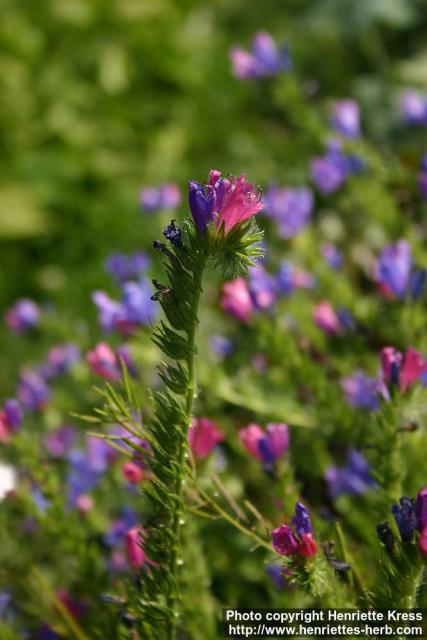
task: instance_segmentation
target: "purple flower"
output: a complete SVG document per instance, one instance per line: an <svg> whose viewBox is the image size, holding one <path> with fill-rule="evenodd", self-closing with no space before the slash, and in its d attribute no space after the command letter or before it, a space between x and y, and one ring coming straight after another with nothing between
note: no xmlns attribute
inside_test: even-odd
<svg viewBox="0 0 427 640"><path fill-rule="evenodd" d="M13 431L17 429L21 426L23 418L23 414L22 409L18 401L14 398L10 398L4 401L2 416L6 422L9 428Z"/></svg>
<svg viewBox="0 0 427 640"><path fill-rule="evenodd" d="M240 79L247 79L261 77L272 76L284 71L288 71L291 67L291 59L288 49L285 47L278 48L271 35L266 32L258 32L254 37L251 51L249 52L239 47L233 47L230 51L230 57L232 62L233 74Z"/></svg>
<svg viewBox="0 0 427 640"><path fill-rule="evenodd" d="M105 293L101 291L95 291L92 295L92 299L98 308L100 325L104 331L109 332L114 330L118 330L125 334L132 333L136 326L146 326L152 323L157 315L158 309L156 303L152 299L152 290L148 278L142 277L138 282L134 281L125 282L122 286L122 302L118 302L112 299Z"/></svg>
<svg viewBox="0 0 427 640"><path fill-rule="evenodd" d="M383 383L379 380L368 376L360 371L358 371L353 374L345 378L341 382L341 387L345 393L347 402L352 406L373 411L379 409L379 395L382 391Z"/></svg>
<svg viewBox="0 0 427 640"><path fill-rule="evenodd" d="M323 156L315 157L311 163L311 174L313 182L321 193L325 195L331 194L338 190L344 183L347 176L347 163L330 155L325 155Z"/></svg>
<svg viewBox="0 0 427 640"><path fill-rule="evenodd" d="M213 334L209 340L209 344L212 351L217 355L222 357L226 357L232 353L234 347L232 340L222 335L218 334Z"/></svg>
<svg viewBox="0 0 427 640"><path fill-rule="evenodd" d="M106 271L120 284L139 277L146 272L150 264L150 260L147 254L142 252L138 252L128 255L121 253L114 253L109 256L108 257L105 264Z"/></svg>
<svg viewBox="0 0 427 640"><path fill-rule="evenodd" d="M422 126L427 126L427 98L416 91L412 90L408 90L402 94L400 102L400 111L403 118L408 124Z"/></svg>
<svg viewBox="0 0 427 640"><path fill-rule="evenodd" d="M68 496L68 501L71 506L75 506L79 497L86 494L96 487L110 463L116 456L114 451L107 442L99 438L89 437L87 440L87 445L86 450L74 449L69 452L68 456L69 464L69 468L67 476Z"/></svg>
<svg viewBox="0 0 427 640"><path fill-rule="evenodd" d="M305 271L295 267L288 261L281 261L276 277L276 285L278 292L288 297L295 289L301 288L306 289L311 289L314 287L315 283L313 276L309 273Z"/></svg>
<svg viewBox="0 0 427 640"><path fill-rule="evenodd" d="M66 425L64 425L55 431L48 434L44 439L44 446L52 457L59 458L64 458L73 445L75 441L76 434L73 428Z"/></svg>
<svg viewBox="0 0 427 640"><path fill-rule="evenodd" d="M166 239L170 241L170 243L176 247L182 247L181 231L177 225L175 224L175 220L171 220L170 224L165 227L163 231L163 234Z"/></svg>
<svg viewBox="0 0 427 640"><path fill-rule="evenodd" d="M70 343L65 343L67 344L56 345L51 348L48 353L46 362L39 368L39 373L48 381L60 375L67 373L80 358L80 351L77 345Z"/></svg>
<svg viewBox="0 0 427 640"><path fill-rule="evenodd" d="M292 520L296 533L301 540L305 534L312 534L312 528L311 519L308 511L304 505L300 502L297 502L295 508L295 514Z"/></svg>
<svg viewBox="0 0 427 640"><path fill-rule="evenodd" d="M273 530L271 536L273 549L280 555L289 556L296 554L298 547L298 543L291 528L287 525L281 525Z"/></svg>
<svg viewBox="0 0 427 640"><path fill-rule="evenodd" d="M285 568L280 565L271 563L266 566L266 570L267 574L278 589L282 590L286 588L287 584L284 573Z"/></svg>
<svg viewBox="0 0 427 640"><path fill-rule="evenodd" d="M113 300L103 291L95 291L92 295L92 299L98 310L99 318L99 322L103 331L110 332L119 328L123 330L129 329L126 324L126 314L123 305L118 302Z"/></svg>
<svg viewBox="0 0 427 640"><path fill-rule="evenodd" d="M45 497L37 485L33 485L30 490L32 498L38 510L41 514L45 513L51 504L49 500Z"/></svg>
<svg viewBox="0 0 427 640"><path fill-rule="evenodd" d="M411 249L409 244L404 240L400 240L393 245L388 245L384 247L380 255L376 268L376 278L385 293L394 295L399 298L403 298L407 291L410 280L412 262Z"/></svg>
<svg viewBox="0 0 427 640"><path fill-rule="evenodd" d="M121 512L119 517L112 522L109 530L104 534L104 543L111 547L115 547L120 544L123 543L127 532L138 523L138 515L129 507L124 507Z"/></svg>
<svg viewBox="0 0 427 640"><path fill-rule="evenodd" d="M331 498L335 498L341 495L349 494L350 495L362 495L377 484L373 478L372 478L369 465L365 458L361 453L354 449L350 449L345 467L338 467L332 466L327 469L325 477L328 487L328 492Z"/></svg>
<svg viewBox="0 0 427 640"><path fill-rule="evenodd" d="M140 326L150 325L156 317L158 310L157 303L151 299L153 294L149 280L146 278L142 278L137 282L128 282L123 285L123 306L125 310L126 317L126 321L129 325Z"/></svg>
<svg viewBox="0 0 427 640"><path fill-rule="evenodd" d="M34 412L43 410L48 402L50 397L50 391L44 379L39 373L29 370L25 370L21 375L18 387L17 395L24 408L31 412Z"/></svg>
<svg viewBox="0 0 427 640"><path fill-rule="evenodd" d="M269 309L275 302L277 298L277 285L276 280L272 275L268 273L262 265L260 264L249 268L249 280L248 285L250 297L255 308L259 310Z"/></svg>
<svg viewBox="0 0 427 640"><path fill-rule="evenodd" d="M345 99L335 103L331 117L331 124L337 132L350 139L357 138L360 134L360 113L359 106L355 100L349 99Z"/></svg>
<svg viewBox="0 0 427 640"><path fill-rule="evenodd" d="M199 230L204 234L208 224L215 221L217 229L223 228L225 236L232 228L256 215L263 208L262 193L259 189L255 189L251 183L247 183L243 174L237 178L231 175L229 180L221 177L221 172L217 170L210 170L208 183L204 185L195 181L189 181L189 206L194 221Z"/></svg>
<svg viewBox="0 0 427 640"><path fill-rule="evenodd" d="M17 334L22 334L34 327L39 323L40 313L39 307L32 300L24 298L25 299L18 300L7 312L5 318L10 329Z"/></svg>
<svg viewBox="0 0 427 640"><path fill-rule="evenodd" d="M294 236L310 222L313 210L313 195L311 190L306 187L292 188L280 188L273 186L269 188L266 197L266 213L277 223L278 229L278 235L283 238L290 238Z"/></svg>
<svg viewBox="0 0 427 640"><path fill-rule="evenodd" d="M252 423L239 431L240 440L247 450L265 466L269 467L275 463L284 453L288 449L290 439L288 427L285 423L268 423L265 433L258 424Z"/></svg>
<svg viewBox="0 0 427 640"><path fill-rule="evenodd" d="M417 519L415 511L415 500L405 497L401 497L398 504L394 504L391 509L401 536L403 542L410 542L414 531L417 526Z"/></svg>
<svg viewBox="0 0 427 640"><path fill-rule="evenodd" d="M364 168L364 163L358 156L352 155L346 155L342 150L340 142L336 140L332 140L328 143L326 152L323 156L319 156L314 158L311 163L311 176L313 181L320 192L325 195L329 195L337 191L344 183L349 175L360 173Z"/></svg>
<svg viewBox="0 0 427 640"><path fill-rule="evenodd" d="M427 527L427 487L425 487L419 491L416 500L416 506L417 528L421 531Z"/></svg>
<svg viewBox="0 0 427 640"><path fill-rule="evenodd" d="M181 190L174 184L165 184L155 187L145 187L141 189L139 196L140 206L149 213L154 213L163 209L176 209L179 205L181 201Z"/></svg>
<svg viewBox="0 0 427 640"><path fill-rule="evenodd" d="M321 253L323 257L327 263L332 269L337 270L341 269L343 259L342 252L334 245L330 243L323 243L321 246Z"/></svg>

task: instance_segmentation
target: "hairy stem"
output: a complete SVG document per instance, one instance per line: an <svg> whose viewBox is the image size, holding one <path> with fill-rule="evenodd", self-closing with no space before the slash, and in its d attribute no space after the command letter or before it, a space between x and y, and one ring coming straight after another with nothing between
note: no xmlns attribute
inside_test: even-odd
<svg viewBox="0 0 427 640"><path fill-rule="evenodd" d="M188 431L192 421L194 399L196 395L196 358L197 354L196 343L196 336L198 324L198 314L202 288L202 279L205 266L205 259L195 269L193 274L194 280L194 294L192 302L192 322L187 332L187 343L189 355L187 360L188 374L187 387L185 397L185 419L182 427L177 457L179 470L176 477L175 487L176 507L172 521L173 538L177 541L172 550L171 563L171 572L172 582L175 586L174 592L171 596L169 604L174 612L169 629L168 638L172 640L176 637L177 621L179 617L180 601L177 585L179 578L179 569L181 550L181 529L185 521L185 508L183 493L187 466L186 462L188 454Z"/></svg>

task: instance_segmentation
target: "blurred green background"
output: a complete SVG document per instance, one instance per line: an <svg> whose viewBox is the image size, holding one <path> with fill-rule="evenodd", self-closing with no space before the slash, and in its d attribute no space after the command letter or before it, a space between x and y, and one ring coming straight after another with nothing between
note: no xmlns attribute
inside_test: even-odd
<svg viewBox="0 0 427 640"><path fill-rule="evenodd" d="M270 0L260 2L240 0L48 0L3 0L0 5L0 241L1 245L0 306L2 310L22 295L53 301L73 316L88 315L90 290L108 282L100 267L108 252L148 247L160 223L152 217L148 226L138 208L138 189L144 185L176 180L184 190L188 177L202 179L213 166L228 172L246 172L256 183L306 181L307 162L314 149L309 133L298 130L298 122L287 122L282 109L290 90L279 84L237 81L231 74L228 50L233 43L249 46L253 32L264 28L290 47L302 90L313 97L353 95L362 102L365 129L379 142L384 133L385 113L395 109L396 84L427 86L427 3L423 0Z"/></svg>

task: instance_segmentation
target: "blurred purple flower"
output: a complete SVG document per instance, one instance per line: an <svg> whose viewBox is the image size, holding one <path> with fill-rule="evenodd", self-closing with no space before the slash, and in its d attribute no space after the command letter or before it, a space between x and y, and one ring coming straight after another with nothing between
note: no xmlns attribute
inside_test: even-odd
<svg viewBox="0 0 427 640"><path fill-rule="evenodd" d="M60 375L67 373L80 358L80 351L78 346L72 343L67 343L65 344L55 345L49 350L46 362L42 364L38 371L44 377L46 381L48 381Z"/></svg>
<svg viewBox="0 0 427 640"><path fill-rule="evenodd" d="M230 56L235 77L242 79L247 79L259 77L273 76L283 71L289 71L292 63L288 49L285 47L278 48L271 35L266 32L257 32L254 37L251 51L249 52L240 47L233 47L230 51Z"/></svg>
<svg viewBox="0 0 427 640"><path fill-rule="evenodd" d="M372 477L370 467L364 456L355 449L350 449L347 456L347 464L343 467L330 466L325 473L325 479L328 486L328 492L331 498L337 498L338 496L347 494L352 495L363 495L372 488L377 486L375 481Z"/></svg>
<svg viewBox="0 0 427 640"><path fill-rule="evenodd" d="M111 547L115 547L123 543L127 532L138 523L138 514L129 507L124 507L120 513L119 517L111 522L109 530L103 535L104 543Z"/></svg>
<svg viewBox="0 0 427 640"><path fill-rule="evenodd" d="M44 379L37 371L26 370L21 373L18 387L17 394L19 400L26 410L33 412L42 411L46 406L50 397L50 391Z"/></svg>
<svg viewBox="0 0 427 640"><path fill-rule="evenodd" d="M17 334L21 334L38 325L40 317L40 311L38 305L30 299L23 298L17 301L6 313L5 319L10 329Z"/></svg>
<svg viewBox="0 0 427 640"><path fill-rule="evenodd" d="M274 464L285 452L288 449L290 440L288 425L280 423L268 423L265 433L258 424L252 423L239 430L239 434L240 440L248 451L264 465L268 467Z"/></svg>
<svg viewBox="0 0 427 640"><path fill-rule="evenodd" d="M311 176L314 183L320 192L324 195L329 195L337 191L344 183L349 175L360 173L364 168L364 163L360 157L353 155L346 155L342 150L341 143L336 140L330 140L324 155L313 158L311 165Z"/></svg>
<svg viewBox="0 0 427 640"><path fill-rule="evenodd" d="M417 527L421 531L427 527L427 487L425 487L419 491L416 500L416 505Z"/></svg>
<svg viewBox="0 0 427 640"><path fill-rule="evenodd" d="M321 246L321 253L323 257L327 263L332 269L337 270L341 269L343 259L342 252L334 245L330 243L323 243Z"/></svg>
<svg viewBox="0 0 427 640"><path fill-rule="evenodd" d="M393 245L388 245L384 247L380 255L376 268L376 277L381 287L386 293L391 294L399 298L403 298L407 290L409 284L412 265L412 258L410 245L404 240L400 240Z"/></svg>
<svg viewBox="0 0 427 640"><path fill-rule="evenodd" d="M344 99L336 102L333 108L331 119L331 124L337 132L350 139L357 138L360 134L360 111L358 103L354 100L350 99Z"/></svg>
<svg viewBox="0 0 427 640"><path fill-rule="evenodd" d="M277 285L276 278L267 272L263 265L259 264L249 268L249 279L248 283L249 293L254 307L258 310L264 310L270 308L275 302L277 298Z"/></svg>
<svg viewBox="0 0 427 640"><path fill-rule="evenodd" d="M125 282L139 277L144 274L150 265L150 259L146 253L141 252L137 252L129 255L117 252L110 255L107 259L105 265L106 271L115 279L117 283L121 284Z"/></svg>
<svg viewBox="0 0 427 640"><path fill-rule="evenodd" d="M226 357L232 353L234 346L232 340L222 335L218 334L214 334L210 337L209 344L212 352L221 357Z"/></svg>
<svg viewBox="0 0 427 640"><path fill-rule="evenodd" d="M313 193L308 187L290 188L282 188L271 186L266 195L266 214L270 216L277 224L278 228L278 235L283 238L290 238L294 236L306 226L310 221L313 210Z"/></svg>
<svg viewBox="0 0 427 640"><path fill-rule="evenodd" d="M44 439L44 446L52 457L59 458L64 458L75 442L76 435L75 431L71 426L63 425L57 430L46 435Z"/></svg>
<svg viewBox="0 0 427 640"><path fill-rule="evenodd" d="M173 184L164 184L156 187L145 187L140 190L139 199L141 207L146 211L150 213L154 213L160 210L166 209L170 210L175 209L180 205L182 197L181 191L177 185Z"/></svg>
<svg viewBox="0 0 427 640"><path fill-rule="evenodd" d="M352 406L373 411L377 410L380 406L379 395L383 393L383 389L384 385L382 381L378 379L370 377L360 371L358 371L353 374L345 378L341 382L341 387L345 393L347 402Z"/></svg>
<svg viewBox="0 0 427 640"><path fill-rule="evenodd" d="M403 93L400 100L400 112L405 122L412 125L427 126L427 98L414 90L408 90Z"/></svg>
<svg viewBox="0 0 427 640"><path fill-rule="evenodd" d="M143 326L150 325L154 320L158 312L158 307L156 303L152 298L153 292L149 280L143 276L139 281L131 281L125 282L122 286L122 303L111 299L104 291L95 291L92 295L92 299L98 308L100 325L104 331L109 332L114 330L118 330L126 334L131 333L138 326Z"/></svg>

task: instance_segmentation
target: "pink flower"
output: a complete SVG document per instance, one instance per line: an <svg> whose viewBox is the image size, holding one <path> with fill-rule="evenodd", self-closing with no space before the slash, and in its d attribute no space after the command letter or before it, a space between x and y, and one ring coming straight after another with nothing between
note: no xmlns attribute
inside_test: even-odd
<svg viewBox="0 0 427 640"><path fill-rule="evenodd" d="M115 353L107 343L102 342L96 345L93 350L89 351L86 355L86 360L93 372L110 381L118 381L121 377L121 371L119 362Z"/></svg>
<svg viewBox="0 0 427 640"><path fill-rule="evenodd" d="M291 528L286 525L281 525L272 531L271 537L272 541L272 545L274 549L279 555L290 556L295 554L298 550L298 543Z"/></svg>
<svg viewBox="0 0 427 640"><path fill-rule="evenodd" d="M128 562L133 569L139 569L146 563L147 559L142 544L143 546L145 531L141 526L135 526L128 531L125 536L125 543L126 555Z"/></svg>
<svg viewBox="0 0 427 640"><path fill-rule="evenodd" d="M143 470L140 465L134 462L128 462L123 465L123 474L127 481L131 484L138 484L142 479L144 475Z"/></svg>
<svg viewBox="0 0 427 640"><path fill-rule="evenodd" d="M404 359L400 372L399 384L401 391L405 391L410 385L418 379L421 374L427 371L427 361L416 351L412 347L408 347Z"/></svg>
<svg viewBox="0 0 427 640"><path fill-rule="evenodd" d="M254 308L246 280L242 278L238 278L227 282L223 285L220 306L226 312L243 322L247 322L250 318L254 310Z"/></svg>
<svg viewBox="0 0 427 640"><path fill-rule="evenodd" d="M240 430L239 434L241 441L247 450L256 458L265 465L272 465L288 448L290 440L288 426L282 423L268 423L265 433L259 425L252 423Z"/></svg>
<svg viewBox="0 0 427 640"><path fill-rule="evenodd" d="M309 558L315 556L319 547L313 538L311 533L306 533L301 535L301 541L298 547L298 553L305 558Z"/></svg>
<svg viewBox="0 0 427 640"><path fill-rule="evenodd" d="M422 530L418 543L419 547L423 555L427 555L427 526Z"/></svg>
<svg viewBox="0 0 427 640"><path fill-rule="evenodd" d="M80 513L85 514L89 512L93 509L93 499L90 495L86 494L82 494L76 498L75 505L76 507Z"/></svg>
<svg viewBox="0 0 427 640"><path fill-rule="evenodd" d="M200 460L206 458L212 450L219 442L223 441L225 436L216 423L204 417L194 419L188 434L188 438L191 449L195 458Z"/></svg>
<svg viewBox="0 0 427 640"><path fill-rule="evenodd" d="M341 332L341 324L339 318L331 304L327 301L322 301L315 307L314 314L314 321L318 327L330 335L335 335Z"/></svg>
<svg viewBox="0 0 427 640"><path fill-rule="evenodd" d="M235 226L247 220L263 209L262 198L262 193L254 188L253 184L244 182L246 178L242 175L237 178L233 176L228 179L221 178L221 171L211 170L207 186L193 180L189 184L189 205L194 221L201 232L205 232L207 224L214 221L218 229L223 226L225 235Z"/></svg>

